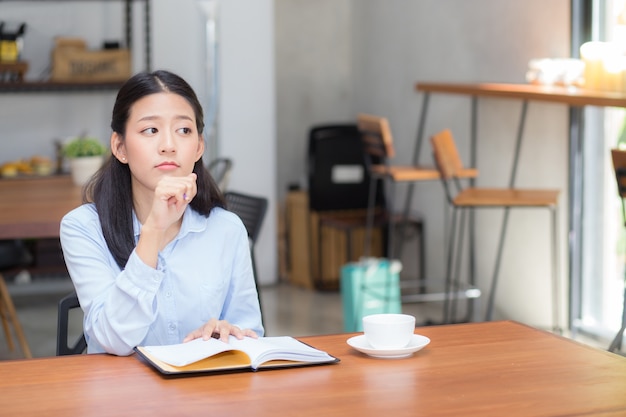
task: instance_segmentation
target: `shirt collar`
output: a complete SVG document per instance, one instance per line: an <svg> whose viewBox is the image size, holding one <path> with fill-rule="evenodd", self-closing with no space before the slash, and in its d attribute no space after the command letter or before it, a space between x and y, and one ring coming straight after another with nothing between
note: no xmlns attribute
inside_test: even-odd
<svg viewBox="0 0 626 417"><path fill-rule="evenodd" d="M191 232L202 232L206 227L206 217L198 213L189 206L187 206L184 213L181 228L177 237L178 238L182 237ZM134 235L137 242L142 226L139 221L134 210L132 213Z"/></svg>

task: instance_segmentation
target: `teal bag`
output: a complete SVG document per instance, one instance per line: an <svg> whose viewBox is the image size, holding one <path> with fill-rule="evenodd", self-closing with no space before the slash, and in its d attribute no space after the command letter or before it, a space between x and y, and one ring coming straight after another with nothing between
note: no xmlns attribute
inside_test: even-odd
<svg viewBox="0 0 626 417"><path fill-rule="evenodd" d="M341 269L340 282L340 288L343 312L344 328L345 332L353 332L362 331L362 318L367 315L383 313L401 313L401 297L399 281L399 274L402 268L400 261L374 258L365 258L358 262L345 264Z"/></svg>

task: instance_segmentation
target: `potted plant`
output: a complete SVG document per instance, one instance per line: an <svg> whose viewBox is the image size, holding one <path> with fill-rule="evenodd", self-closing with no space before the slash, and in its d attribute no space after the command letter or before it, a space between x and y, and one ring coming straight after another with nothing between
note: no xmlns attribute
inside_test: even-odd
<svg viewBox="0 0 626 417"><path fill-rule="evenodd" d="M66 143L63 147L63 154L69 161L71 175L73 180L76 184L81 186L89 180L102 165L105 156L109 150L96 138L84 136L80 136Z"/></svg>

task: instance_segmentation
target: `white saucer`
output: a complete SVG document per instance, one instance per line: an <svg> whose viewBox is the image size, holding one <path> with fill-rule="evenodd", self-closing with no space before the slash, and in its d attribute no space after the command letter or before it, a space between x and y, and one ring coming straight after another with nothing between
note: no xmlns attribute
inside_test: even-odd
<svg viewBox="0 0 626 417"><path fill-rule="evenodd" d="M408 346L396 349L377 349L372 347L367 341L364 335L360 335L349 338L347 342L350 346L359 351L373 357L380 358L402 358L410 356L415 352L418 351L430 343L430 338L420 335L414 334Z"/></svg>

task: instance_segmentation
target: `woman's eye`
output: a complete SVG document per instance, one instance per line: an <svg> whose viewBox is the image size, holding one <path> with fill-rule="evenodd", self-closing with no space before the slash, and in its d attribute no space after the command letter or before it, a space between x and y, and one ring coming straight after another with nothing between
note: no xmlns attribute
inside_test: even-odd
<svg viewBox="0 0 626 417"><path fill-rule="evenodd" d="M180 133L187 135L192 133L192 129L188 127L184 127L179 129L178 129Z"/></svg>
<svg viewBox="0 0 626 417"><path fill-rule="evenodd" d="M152 127L145 129L141 132L143 133L150 134L155 134L159 131L156 128Z"/></svg>

